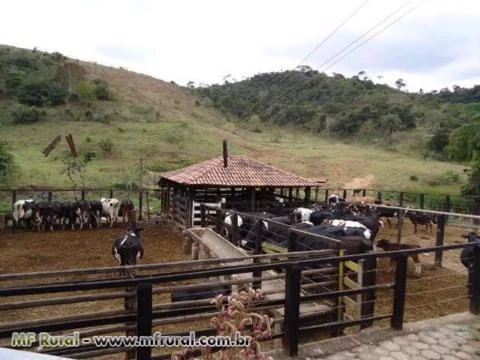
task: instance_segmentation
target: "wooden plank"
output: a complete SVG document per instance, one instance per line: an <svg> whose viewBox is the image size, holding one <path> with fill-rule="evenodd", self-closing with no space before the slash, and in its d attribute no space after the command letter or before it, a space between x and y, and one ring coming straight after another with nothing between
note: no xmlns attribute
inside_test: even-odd
<svg viewBox="0 0 480 360"><path fill-rule="evenodd" d="M266 242L262 242L262 250L266 253L286 253L287 251L287 249L278 245Z"/></svg>
<svg viewBox="0 0 480 360"><path fill-rule="evenodd" d="M346 261L345 260L344 266L349 269L353 271L357 272L359 271L359 267L358 263L354 262L350 260Z"/></svg>
<svg viewBox="0 0 480 360"><path fill-rule="evenodd" d="M356 282L350 279L351 278L344 277L344 282L343 280L344 285L350 288L354 289L359 288L359 284Z"/></svg>

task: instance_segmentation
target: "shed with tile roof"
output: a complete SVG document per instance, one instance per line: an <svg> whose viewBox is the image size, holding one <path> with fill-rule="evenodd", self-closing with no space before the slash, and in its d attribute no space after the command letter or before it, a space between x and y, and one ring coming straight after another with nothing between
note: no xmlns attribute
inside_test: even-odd
<svg viewBox="0 0 480 360"><path fill-rule="evenodd" d="M304 204L310 201L312 189L317 189L327 181L323 178L308 179L248 157L239 155L229 156L224 155L177 170L167 172L162 174L159 183L162 190L162 212L178 225L184 228L199 225L199 212L198 208L200 203L212 204L241 211L270 211L277 207L295 206L299 203Z"/></svg>

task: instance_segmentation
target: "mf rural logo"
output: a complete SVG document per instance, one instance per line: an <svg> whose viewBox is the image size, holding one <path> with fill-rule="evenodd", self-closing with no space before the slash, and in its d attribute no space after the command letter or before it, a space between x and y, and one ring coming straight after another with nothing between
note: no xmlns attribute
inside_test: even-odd
<svg viewBox="0 0 480 360"><path fill-rule="evenodd" d="M74 332L73 335L58 335L54 336L46 332L34 333L36 332L13 332L11 339L11 347L30 347L36 345L36 342L38 342L38 346L45 347L77 347L81 345L80 332Z"/></svg>

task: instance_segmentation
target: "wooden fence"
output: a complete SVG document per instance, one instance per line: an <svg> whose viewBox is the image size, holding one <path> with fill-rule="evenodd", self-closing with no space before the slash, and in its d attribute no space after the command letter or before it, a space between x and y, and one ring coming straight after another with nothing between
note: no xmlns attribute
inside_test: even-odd
<svg viewBox="0 0 480 360"><path fill-rule="evenodd" d="M105 278L106 273L119 272L120 268L95 269L21 274L0 274L0 298L3 302L13 297L45 294L52 301L52 294L96 290L116 289L110 296L126 296L123 292L117 290L129 287L136 288L137 307L134 315L121 311L105 311L80 315L37 320L17 321L0 324L0 339L9 340L14 332L61 332L65 333L74 329L84 329L81 333L83 337L122 331L126 329L125 323L132 323L137 335L151 335L154 328L173 321L178 322L188 319L210 318L215 312L207 300L203 306L200 301L173 304L168 303L154 304L154 293L171 291L179 286L165 287L165 284L194 279L202 279L212 276L223 276L256 272L274 269L282 269L285 281L284 298L275 300L257 301L253 309L276 307L284 307L284 317L273 320L282 323L281 331L275 333L272 338L282 338L290 356L296 356L301 335L321 331L337 331L352 326L362 325L388 318L393 329L402 329L404 316L405 292L407 269L407 257L414 254L458 249L473 246L472 242L439 247L319 258L305 257L285 258L286 254L261 256L277 257L278 262L237 265L242 259L218 259L146 265L132 267L139 273L147 270L156 272L133 279ZM395 284L362 286L357 288L333 291L300 296L302 275L311 268L334 263L363 260L375 262L377 258L396 257ZM302 303L362 294L394 288L393 310L388 314L376 315L354 320L338 319L325 323L306 323L307 316L302 317L299 310ZM480 249L474 249L473 264L469 277L470 312L480 315ZM76 358L88 358L128 350L124 348L98 348L83 345L75 348L57 348L46 352L53 354ZM70 282L56 281L45 283L45 278L66 275L89 275L94 273L103 275L100 278ZM137 359L168 359L171 354L159 354L152 356L152 347L140 347L136 349ZM199 261L208 264L231 262L236 264L218 268L198 269ZM214 334L213 330L197 331L197 335ZM11 283L20 280L34 281L25 285ZM217 282L217 284L232 284L235 280ZM176 266L181 266L182 271L170 272ZM213 284L193 285L195 288L209 286ZM165 273L157 272L160 270L171 270ZM31 300L23 300L23 306Z"/></svg>

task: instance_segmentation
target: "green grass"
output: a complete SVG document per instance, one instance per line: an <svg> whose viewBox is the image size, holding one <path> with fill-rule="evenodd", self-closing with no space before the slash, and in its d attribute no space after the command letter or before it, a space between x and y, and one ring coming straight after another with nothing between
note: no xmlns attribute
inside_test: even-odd
<svg viewBox="0 0 480 360"><path fill-rule="evenodd" d="M115 95L115 101L95 102L90 109L94 113L98 113L99 119L87 121L84 115L87 109L71 104L48 110L48 119L31 125L5 125L1 127L1 137L10 143L17 166L17 173L12 187L33 185L38 186L72 186L66 176L61 175L63 165L62 160L69 150L64 135L72 134L80 154L95 153L95 158L87 164L86 186L110 186L114 184L139 183L139 161L144 158L144 170L157 172L168 171L221 155L223 138L229 140L229 154L243 154L306 177L326 177L328 181L327 187L363 188L420 191L428 193L459 193L460 186L465 180L463 165L453 163L436 161L413 154L399 140L395 150L385 150L379 146L351 141L334 141L296 128L272 126L260 123L252 127L225 120L223 116L210 107L194 105L195 99L178 87L149 77L90 64L83 64L92 78L105 78ZM62 135L62 140L46 159L41 152L57 135ZM458 174L458 183L446 177L447 172ZM105 151L105 143L112 142L111 151ZM411 181L412 176L419 181Z"/></svg>

